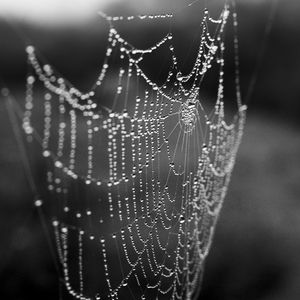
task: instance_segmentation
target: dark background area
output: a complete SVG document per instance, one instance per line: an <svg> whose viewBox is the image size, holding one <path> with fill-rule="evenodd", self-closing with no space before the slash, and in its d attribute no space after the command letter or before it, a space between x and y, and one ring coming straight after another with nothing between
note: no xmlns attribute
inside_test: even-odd
<svg viewBox="0 0 300 300"><path fill-rule="evenodd" d="M300 2L296 0L279 0L271 32L266 38L264 32L270 13L272 1L240 1L237 6L239 21L240 54L242 93L246 97L252 76L255 71L262 47L265 42L265 52L257 73L257 82L251 99L245 132L230 186L218 224L213 245L206 264L201 299L228 299L295 300L300 298L300 158L300 125L299 121L300 103ZM0 279L0 299L58 299L58 279L45 232L33 204L33 196L26 179L17 145L8 117L5 101L1 98L0 105ZM22 106L24 100L26 69L25 43L33 43L53 66L79 88L86 89L91 86L99 68L106 44L107 24L96 16L82 25L71 24L53 26L10 18L0 20L0 75ZM192 9L182 9L182 4L177 5L168 1L154 1L147 7L148 11L164 11L171 5L173 9L179 9L172 27L179 58L183 58L187 55L185 45L191 45L190 57L193 62L194 38L201 15L201 4L195 4ZM132 26L120 25L127 39L131 39L139 45L150 45L168 31L168 22L159 22L155 25ZM117 14L129 14L141 12L146 9L136 1L129 1L130 5L115 5L106 9ZM35 161L32 167L36 176L43 166L41 161ZM218 1L211 1L219 8ZM156 66L150 71L155 74Z"/></svg>

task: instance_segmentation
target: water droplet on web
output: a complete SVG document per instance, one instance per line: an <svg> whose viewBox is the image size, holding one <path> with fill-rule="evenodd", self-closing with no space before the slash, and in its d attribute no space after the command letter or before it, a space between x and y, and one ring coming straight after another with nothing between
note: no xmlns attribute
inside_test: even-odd
<svg viewBox="0 0 300 300"><path fill-rule="evenodd" d="M29 84L33 84L35 80L34 76L28 76L27 79L27 83Z"/></svg>
<svg viewBox="0 0 300 300"><path fill-rule="evenodd" d="M27 46L26 48L26 52L29 54L33 54L35 49L34 48L34 47L30 45L31 46Z"/></svg>
<svg viewBox="0 0 300 300"><path fill-rule="evenodd" d="M182 81L183 80L183 76L181 72L178 72L176 75L176 77L178 81Z"/></svg>
<svg viewBox="0 0 300 300"><path fill-rule="evenodd" d="M43 200L37 199L34 204L35 204L36 207L38 207L42 206L43 202L41 201Z"/></svg>
<svg viewBox="0 0 300 300"><path fill-rule="evenodd" d="M43 66L44 71L48 74L46 75L51 75L52 74L52 70L50 66L50 65L47 64Z"/></svg>
<svg viewBox="0 0 300 300"><path fill-rule="evenodd" d="M55 161L55 166L58 168L62 168L63 166L63 164L59 161Z"/></svg>
<svg viewBox="0 0 300 300"><path fill-rule="evenodd" d="M43 152L43 156L45 157L49 157L50 155L50 151L46 150L44 151Z"/></svg>

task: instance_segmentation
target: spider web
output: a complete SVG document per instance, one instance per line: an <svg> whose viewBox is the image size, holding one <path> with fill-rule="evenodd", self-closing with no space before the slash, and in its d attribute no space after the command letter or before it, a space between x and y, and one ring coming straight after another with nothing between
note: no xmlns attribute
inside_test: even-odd
<svg viewBox="0 0 300 300"><path fill-rule="evenodd" d="M197 56L189 74L181 74L174 50L172 32L148 49L140 49L133 46L122 37L116 28L116 21L171 19L172 14L111 17L101 13L109 24L108 43L104 62L93 88L84 94L62 77L49 64L43 64L33 45L26 48L30 73L27 78L25 111L23 121L23 127L29 141L39 135L43 156L47 162L46 181L50 197L37 198L35 205L45 207L50 211L58 257L61 266L62 278L68 294L78 299L192 299L198 296L205 259L209 251L215 226L227 189L243 131L246 109L241 103L239 87L238 58L238 42L236 34L234 40L236 71L236 102L237 110L231 123L225 122L224 93L224 54L225 48L224 33L225 27L231 17L236 32L237 17L233 7L225 4L220 17L214 20L205 8L202 23L202 31ZM169 53L171 64L164 83L159 84L152 80L142 68L144 58L164 47ZM213 66L218 68L218 90L213 109L208 112L200 92L203 79ZM35 92L39 99L34 101Z"/></svg>

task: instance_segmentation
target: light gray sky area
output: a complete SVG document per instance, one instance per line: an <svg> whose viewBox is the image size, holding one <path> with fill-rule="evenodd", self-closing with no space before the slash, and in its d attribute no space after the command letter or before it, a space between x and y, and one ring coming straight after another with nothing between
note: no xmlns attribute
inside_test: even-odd
<svg viewBox="0 0 300 300"><path fill-rule="evenodd" d="M59 25L85 22L93 16L97 10L105 9L106 6L117 2L121 2L124 0L63 0L65 1L57 0L43 0L39 1L35 0L0 0L0 14L2 17L24 21L37 23L41 23L45 25Z"/></svg>

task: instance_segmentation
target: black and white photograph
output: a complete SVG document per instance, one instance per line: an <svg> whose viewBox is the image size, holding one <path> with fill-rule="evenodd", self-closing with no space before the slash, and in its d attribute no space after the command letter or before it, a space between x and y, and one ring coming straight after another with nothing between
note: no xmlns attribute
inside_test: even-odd
<svg viewBox="0 0 300 300"><path fill-rule="evenodd" d="M0 0L0 300L296 300L300 297L300 0Z"/></svg>

